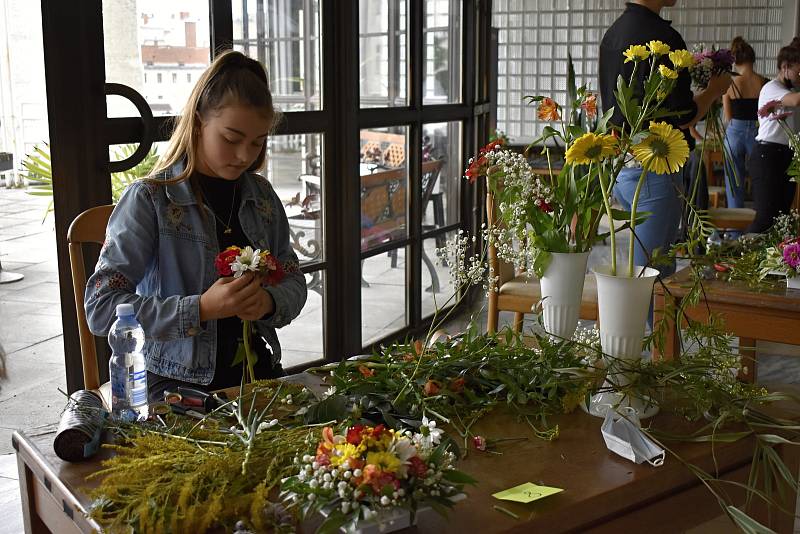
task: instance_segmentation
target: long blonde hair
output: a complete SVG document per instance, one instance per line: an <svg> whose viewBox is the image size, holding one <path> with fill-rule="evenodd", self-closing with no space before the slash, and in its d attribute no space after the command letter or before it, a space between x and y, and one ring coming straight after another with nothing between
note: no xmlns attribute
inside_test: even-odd
<svg viewBox="0 0 800 534"><path fill-rule="evenodd" d="M199 123L198 118L217 111L228 105L236 104L250 106L262 111L264 116L269 118L272 132L280 119L280 112L274 108L266 71L259 62L237 51L229 50L218 55L197 81L181 114L178 118L166 151L158 160L153 170L146 180L163 184L182 182L192 177L197 167L197 156ZM185 167L179 174L166 180L155 179L156 175L165 171L185 159ZM247 171L253 171L262 167L266 157L266 140L258 156Z"/></svg>

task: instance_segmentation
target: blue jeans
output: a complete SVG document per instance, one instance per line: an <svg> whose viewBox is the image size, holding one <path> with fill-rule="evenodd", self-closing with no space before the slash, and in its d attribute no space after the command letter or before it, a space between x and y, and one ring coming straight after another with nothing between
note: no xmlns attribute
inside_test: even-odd
<svg viewBox="0 0 800 534"><path fill-rule="evenodd" d="M725 180L727 203L727 207L734 208L740 208L744 206L744 184L746 173L746 163L749 159L756 143L755 137L758 130L757 121L752 121L736 119L731 119L726 129L725 140L725 148L730 154L732 162L725 158Z"/></svg>
<svg viewBox="0 0 800 534"><path fill-rule="evenodd" d="M636 237L630 236L636 240L634 251L634 265L646 266L653 251L659 249L666 254L677 238L682 214L682 203L679 193L683 191L683 170L673 174L663 175L648 172L640 193L637 212L652 212L645 222L636 226ZM635 189L642 171L637 168L622 168L613 191L614 196L626 211L630 211ZM675 272L675 261L669 265L659 265L655 267L659 270L662 278ZM619 257L622 265L626 265L627 254L623 252Z"/></svg>

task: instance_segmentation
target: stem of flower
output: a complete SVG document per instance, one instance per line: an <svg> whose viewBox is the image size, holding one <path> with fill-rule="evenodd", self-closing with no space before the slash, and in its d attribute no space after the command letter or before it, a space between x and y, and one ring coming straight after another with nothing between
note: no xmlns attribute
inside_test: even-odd
<svg viewBox="0 0 800 534"><path fill-rule="evenodd" d="M629 246L628 271L628 277L633 277L634 261L635 231L634 233L636 223L636 213L641 189L647 173L647 169L643 168L637 184L631 206L630 225L631 236Z"/></svg>
<svg viewBox="0 0 800 534"><path fill-rule="evenodd" d="M609 220L609 224L611 247L611 274L616 276L616 266L617 254L616 247L615 230L610 201L610 196L609 185L605 179L606 175L602 170L599 174L599 178L601 189L603 196L603 203Z"/></svg>
<svg viewBox="0 0 800 534"><path fill-rule="evenodd" d="M255 358L250 345L250 338L251 322L248 320L243 320L243 339L247 363L247 367L249 378L247 381L252 382L255 380L254 370Z"/></svg>

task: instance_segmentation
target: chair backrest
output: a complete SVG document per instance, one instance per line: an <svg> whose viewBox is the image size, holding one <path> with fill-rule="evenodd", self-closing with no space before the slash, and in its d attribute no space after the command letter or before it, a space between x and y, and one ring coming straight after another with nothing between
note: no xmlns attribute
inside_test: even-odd
<svg viewBox="0 0 800 534"><path fill-rule="evenodd" d="M392 168L397 168L403 166L405 162L405 148L403 144L393 143L388 146L384 152L383 157L385 165Z"/></svg>
<svg viewBox="0 0 800 534"><path fill-rule="evenodd" d="M70 225L67 235L75 302L78 324L83 367L84 383L84 389L96 389L100 387L99 378L99 372L94 337L88 327L84 305L84 297L87 278L84 265L84 259L82 247L83 243L93 243L102 244L105 239L106 228L114 206L110 205L103 205L88 209L77 216Z"/></svg>
<svg viewBox="0 0 800 534"><path fill-rule="evenodd" d="M423 214L431 197L442 167L443 160L431 160L422 163L421 175L422 207Z"/></svg>
<svg viewBox="0 0 800 534"><path fill-rule="evenodd" d="M513 279L515 275L515 270L513 264L500 260L497 255L497 251L495 245L489 245L487 253L490 266L494 275L498 277L497 287ZM498 223L497 208L491 188L487 185L486 207L487 217L487 223L490 229L496 227Z"/></svg>

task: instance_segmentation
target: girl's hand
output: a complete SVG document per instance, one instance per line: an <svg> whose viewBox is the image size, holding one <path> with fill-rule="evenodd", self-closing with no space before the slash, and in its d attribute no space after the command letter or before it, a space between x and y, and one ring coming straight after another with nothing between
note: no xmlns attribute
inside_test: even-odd
<svg viewBox="0 0 800 534"><path fill-rule="evenodd" d="M243 299L240 303L237 309L237 316L244 320L259 320L266 314L274 311L274 301L271 294L261 286L261 280L257 277L253 277L252 281L245 289L240 292Z"/></svg>
<svg viewBox="0 0 800 534"><path fill-rule="evenodd" d="M226 277L218 279L200 298L200 321L219 319L235 316L243 309L242 302L252 295L251 286L254 280L254 275L247 273L239 278Z"/></svg>

